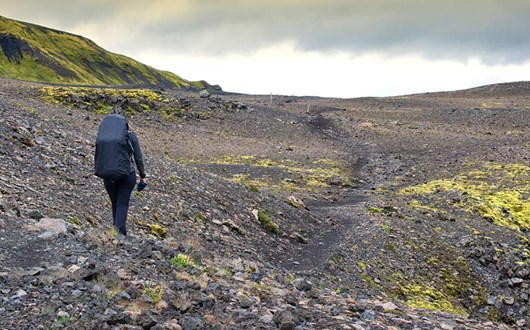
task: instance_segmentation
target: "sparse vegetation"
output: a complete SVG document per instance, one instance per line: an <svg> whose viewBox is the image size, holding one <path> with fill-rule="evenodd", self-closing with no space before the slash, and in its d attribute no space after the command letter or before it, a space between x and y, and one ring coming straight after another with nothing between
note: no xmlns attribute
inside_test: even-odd
<svg viewBox="0 0 530 330"><path fill-rule="evenodd" d="M276 161L267 158L250 155L242 155L238 156L224 156L216 158L212 158L207 161L195 160L186 160L187 163L198 165L207 165L211 164L225 166L229 168L233 166L246 167L246 173L239 173L235 174L230 178L232 181L239 182L247 186L252 191L259 192L259 187L263 187L274 190L293 191L311 191L333 186L345 188L351 188L355 185L351 183L350 174L344 169L344 165L340 162L327 159L320 159L309 164L305 164L287 159ZM285 177L277 181L278 174L270 175L269 172L281 172Z"/></svg>
<svg viewBox="0 0 530 330"><path fill-rule="evenodd" d="M70 219L70 223L77 226L81 226L81 222L78 217L73 217Z"/></svg>
<svg viewBox="0 0 530 330"><path fill-rule="evenodd" d="M410 306L424 309L442 311L460 315L467 317L468 313L464 308L455 306L449 297L443 293L429 286L413 285L408 285L399 288L403 291L402 292L407 298L407 302Z"/></svg>
<svg viewBox="0 0 530 330"><path fill-rule="evenodd" d="M440 213L438 205L446 205L447 195L453 195L453 203L449 206L466 211L471 214L478 214L484 219L500 226L504 226L518 230L530 230L530 202L524 197L530 195L530 186L526 183L530 182L530 167L517 164L504 165L492 163L485 163L482 170L472 170L450 179L435 180L425 184L401 189L401 194L419 196L412 205L417 208L419 207ZM419 197L423 200L423 204L419 201Z"/></svg>
<svg viewBox="0 0 530 330"><path fill-rule="evenodd" d="M369 206L368 209L368 211L372 213L379 214L383 213L383 209L378 207L373 206Z"/></svg>
<svg viewBox="0 0 530 330"><path fill-rule="evenodd" d="M160 238L164 238L168 237L168 234L167 230L160 225L156 224L145 224L146 228L150 231L148 232Z"/></svg>
<svg viewBox="0 0 530 330"><path fill-rule="evenodd" d="M197 212L196 211L194 215L195 217L195 218L201 221L205 221L206 219L206 218L202 212L198 211Z"/></svg>
<svg viewBox="0 0 530 330"><path fill-rule="evenodd" d="M189 266L193 267L194 268L200 268L199 266L192 258L185 254L178 254L170 260L171 263L179 269L183 269Z"/></svg>
<svg viewBox="0 0 530 330"><path fill-rule="evenodd" d="M265 228L272 232L276 234L279 234L280 230L278 225L272 221L266 211L262 210L258 210L258 221L263 224Z"/></svg>
<svg viewBox="0 0 530 330"><path fill-rule="evenodd" d="M148 286L143 290L142 295L148 298L150 302L156 304L162 300L164 293L164 287L161 285L157 285L155 286Z"/></svg>

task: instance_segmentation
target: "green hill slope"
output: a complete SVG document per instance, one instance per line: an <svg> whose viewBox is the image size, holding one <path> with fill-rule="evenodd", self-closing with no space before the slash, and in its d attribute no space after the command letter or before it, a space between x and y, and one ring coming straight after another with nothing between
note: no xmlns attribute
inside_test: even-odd
<svg viewBox="0 0 530 330"><path fill-rule="evenodd" d="M36 25L13 20L0 16L0 76L24 80L53 83L92 85L156 85L162 87L191 88L199 88L208 87L207 83L188 81L170 72L157 70L125 56L109 52L97 45L89 39L76 35Z"/></svg>

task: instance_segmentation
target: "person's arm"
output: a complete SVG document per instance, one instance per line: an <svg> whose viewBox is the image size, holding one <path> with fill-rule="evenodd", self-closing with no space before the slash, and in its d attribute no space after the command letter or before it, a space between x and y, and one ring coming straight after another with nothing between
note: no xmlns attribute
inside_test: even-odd
<svg viewBox="0 0 530 330"><path fill-rule="evenodd" d="M146 175L144 165L143 158L139 142L134 132L130 132L129 135L129 139L133 148L133 152L134 160L140 176L141 180L141 182L145 182Z"/></svg>

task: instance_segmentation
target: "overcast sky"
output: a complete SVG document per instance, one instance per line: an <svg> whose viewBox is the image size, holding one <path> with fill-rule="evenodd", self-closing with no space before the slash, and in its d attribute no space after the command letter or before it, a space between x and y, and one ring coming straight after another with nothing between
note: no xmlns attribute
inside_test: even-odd
<svg viewBox="0 0 530 330"><path fill-rule="evenodd" d="M248 93L345 97L398 95L409 93L458 89L500 82L530 80L530 0L225 0L93 0L89 1L63 0L1 0L0 15L85 36L110 51L126 55L156 68L171 71L189 80L202 80L221 85L224 90Z"/></svg>

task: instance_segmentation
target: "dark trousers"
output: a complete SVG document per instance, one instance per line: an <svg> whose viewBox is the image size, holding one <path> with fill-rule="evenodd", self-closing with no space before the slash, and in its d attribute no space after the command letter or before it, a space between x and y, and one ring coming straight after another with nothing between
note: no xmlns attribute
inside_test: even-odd
<svg viewBox="0 0 530 330"><path fill-rule="evenodd" d="M126 224L130 197L136 183L136 174L133 170L126 178L116 181L104 180L104 186L110 198L112 206L112 212L114 225L123 235L127 235Z"/></svg>

